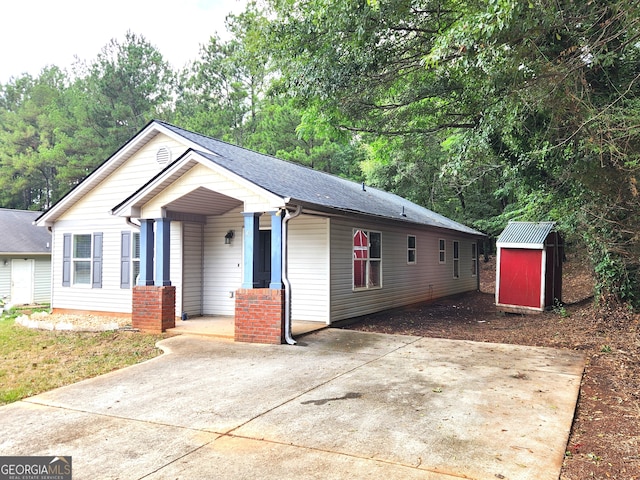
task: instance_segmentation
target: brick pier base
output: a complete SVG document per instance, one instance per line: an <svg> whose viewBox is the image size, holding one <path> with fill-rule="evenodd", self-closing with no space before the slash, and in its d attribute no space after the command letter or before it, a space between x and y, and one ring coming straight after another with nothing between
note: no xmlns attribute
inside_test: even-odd
<svg viewBox="0 0 640 480"><path fill-rule="evenodd" d="M235 310L235 341L242 342L273 344L284 344L284 320L285 315L284 300L284 290L264 289L240 289L236 291Z"/></svg>
<svg viewBox="0 0 640 480"><path fill-rule="evenodd" d="M175 327L175 286L136 286L133 288L132 305L132 327L148 333L160 333L165 331L166 329Z"/></svg>

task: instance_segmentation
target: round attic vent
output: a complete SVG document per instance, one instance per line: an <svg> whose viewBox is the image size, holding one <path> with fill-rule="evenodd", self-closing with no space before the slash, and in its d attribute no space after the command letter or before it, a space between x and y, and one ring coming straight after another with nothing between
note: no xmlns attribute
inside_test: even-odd
<svg viewBox="0 0 640 480"><path fill-rule="evenodd" d="M164 165L170 162L171 158L171 151L165 146L161 146L158 150L156 154L156 160L158 164L163 165Z"/></svg>

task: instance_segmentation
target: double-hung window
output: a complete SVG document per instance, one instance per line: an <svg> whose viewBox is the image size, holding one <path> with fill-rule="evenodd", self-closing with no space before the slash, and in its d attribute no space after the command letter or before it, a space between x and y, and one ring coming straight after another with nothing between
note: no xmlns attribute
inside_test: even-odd
<svg viewBox="0 0 640 480"><path fill-rule="evenodd" d="M73 285L89 285L91 282L91 234L80 234L73 236L73 255L72 259L73 269Z"/></svg>
<svg viewBox="0 0 640 480"><path fill-rule="evenodd" d="M444 239L439 239L439 263L442 264L446 263L446 243Z"/></svg>
<svg viewBox="0 0 640 480"><path fill-rule="evenodd" d="M416 264L416 237L413 235L407 235L407 264Z"/></svg>
<svg viewBox="0 0 640 480"><path fill-rule="evenodd" d="M475 242L471 244L471 250L472 272L472 276L477 276L478 268L477 244Z"/></svg>
<svg viewBox="0 0 640 480"><path fill-rule="evenodd" d="M453 277L455 278L459 278L460 274L459 263L459 242L457 241L453 241Z"/></svg>
<svg viewBox="0 0 640 480"><path fill-rule="evenodd" d="M140 233L136 231L122 231L121 236L121 288L130 288L135 285L140 271Z"/></svg>
<svg viewBox="0 0 640 480"><path fill-rule="evenodd" d="M382 268L381 245L381 233L358 229L353 230L353 289L381 288L382 284Z"/></svg>
<svg viewBox="0 0 640 480"><path fill-rule="evenodd" d="M63 261L62 282L63 286L88 286L94 288L102 288L102 261L103 233L83 234L72 234L68 233L63 235Z"/></svg>

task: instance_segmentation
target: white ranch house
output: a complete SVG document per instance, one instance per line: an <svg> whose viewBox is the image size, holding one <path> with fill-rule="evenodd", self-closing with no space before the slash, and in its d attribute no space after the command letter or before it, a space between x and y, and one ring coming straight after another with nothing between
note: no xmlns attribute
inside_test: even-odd
<svg viewBox="0 0 640 480"><path fill-rule="evenodd" d="M132 315L134 326L148 330L164 330L183 315L190 317L216 315L235 316L236 340L275 343L290 341L290 320L306 320L325 324L479 288L477 241L483 234L392 194L200 135L160 121L153 121L37 220L37 225L52 229L52 310Z"/></svg>

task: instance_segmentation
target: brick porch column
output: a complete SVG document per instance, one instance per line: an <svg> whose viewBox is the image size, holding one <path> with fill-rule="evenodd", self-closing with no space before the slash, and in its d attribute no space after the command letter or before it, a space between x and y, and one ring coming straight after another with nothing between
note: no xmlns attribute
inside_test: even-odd
<svg viewBox="0 0 640 480"><path fill-rule="evenodd" d="M175 286L134 286L132 294L132 327L148 333L163 333L166 329L175 327Z"/></svg>
<svg viewBox="0 0 640 480"><path fill-rule="evenodd" d="M242 342L273 344L282 344L284 340L284 297L284 290L262 288L262 289L243 289L236 290L235 309L235 341Z"/></svg>

